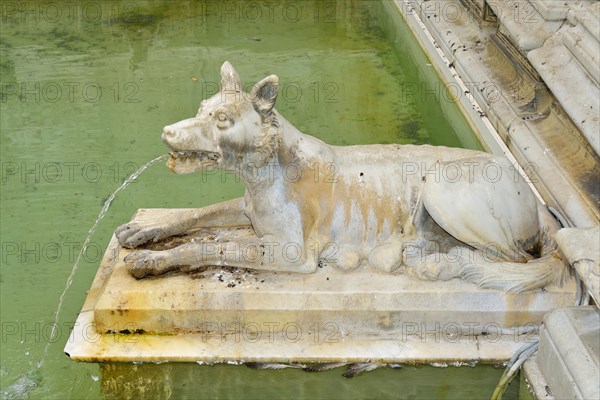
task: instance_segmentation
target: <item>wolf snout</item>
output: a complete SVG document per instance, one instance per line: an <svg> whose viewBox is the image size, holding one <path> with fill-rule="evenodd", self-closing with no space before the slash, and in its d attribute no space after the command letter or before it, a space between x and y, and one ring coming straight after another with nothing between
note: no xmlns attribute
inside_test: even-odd
<svg viewBox="0 0 600 400"><path fill-rule="evenodd" d="M163 128L163 132L162 137L164 141L166 138L170 138L175 137L176 133L174 129L171 128L171 126L166 126Z"/></svg>
<svg viewBox="0 0 600 400"><path fill-rule="evenodd" d="M166 145L170 146L177 135L175 129L171 128L171 126L167 126L163 128L162 139L162 140Z"/></svg>

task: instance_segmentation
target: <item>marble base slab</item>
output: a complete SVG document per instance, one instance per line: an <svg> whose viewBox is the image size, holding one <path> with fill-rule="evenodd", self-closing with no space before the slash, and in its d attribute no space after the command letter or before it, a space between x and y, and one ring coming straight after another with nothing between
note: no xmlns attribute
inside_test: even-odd
<svg viewBox="0 0 600 400"><path fill-rule="evenodd" d="M404 275L389 275L366 268L347 273L328 267L309 275L212 268L193 274L174 274L157 278L138 280L130 276L122 260L131 250L121 248L113 237L65 350L72 359L84 361L180 361L223 362L257 361L304 362L347 361L418 362L496 362L508 359L523 341L535 339L545 313L550 310L575 304L575 286L572 281L562 288L551 287L520 294L481 289L461 280L426 282ZM145 210L144 215L158 215L165 210Z"/></svg>

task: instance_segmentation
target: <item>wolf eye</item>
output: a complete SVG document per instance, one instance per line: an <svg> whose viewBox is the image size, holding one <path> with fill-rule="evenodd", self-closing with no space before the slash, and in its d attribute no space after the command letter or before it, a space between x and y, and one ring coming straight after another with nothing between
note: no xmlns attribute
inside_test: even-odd
<svg viewBox="0 0 600 400"><path fill-rule="evenodd" d="M220 129L226 129L233 125L233 122L225 112L217 112L215 116L216 120L216 126Z"/></svg>

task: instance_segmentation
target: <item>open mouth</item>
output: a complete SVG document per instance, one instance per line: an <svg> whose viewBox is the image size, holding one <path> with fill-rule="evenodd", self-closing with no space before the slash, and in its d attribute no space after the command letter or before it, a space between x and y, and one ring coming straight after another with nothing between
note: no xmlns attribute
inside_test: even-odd
<svg viewBox="0 0 600 400"><path fill-rule="evenodd" d="M214 165L218 163L220 158L219 153L202 151L171 151L169 154L169 159L167 163L168 168L177 173L189 173L197 171L205 167Z"/></svg>

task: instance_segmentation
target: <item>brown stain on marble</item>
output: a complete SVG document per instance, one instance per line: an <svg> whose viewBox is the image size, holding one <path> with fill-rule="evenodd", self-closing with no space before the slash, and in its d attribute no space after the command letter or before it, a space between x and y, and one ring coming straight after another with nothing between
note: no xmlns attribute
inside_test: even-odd
<svg viewBox="0 0 600 400"><path fill-rule="evenodd" d="M368 183L368 179L372 179L366 173L361 176L351 177L343 176L335 176L335 180L330 180L322 176L315 179L314 171L315 165L311 165L312 169L305 165L302 170L300 179L296 182L288 183L288 198L292 201L299 202L302 213L305 240L315 236L321 239L331 239L333 219L338 207L343 207L344 223L347 229L353 221L360 219L362 223L363 237L358 240L381 239L383 232L386 221L392 234L399 224L401 215L399 201L388 193L379 193L375 190L375 186ZM318 167L320 171L325 170L327 163L321 162ZM370 214L374 217L376 226L370 226ZM369 232L371 228L375 233L375 237L370 237ZM297 193L302 193L302 198L297 198ZM379 177L371 177L375 179Z"/></svg>

